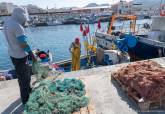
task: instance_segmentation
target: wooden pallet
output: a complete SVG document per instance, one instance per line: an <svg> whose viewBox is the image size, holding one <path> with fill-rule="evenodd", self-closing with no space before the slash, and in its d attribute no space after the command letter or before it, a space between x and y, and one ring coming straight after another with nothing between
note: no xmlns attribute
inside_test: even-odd
<svg viewBox="0 0 165 114"><path fill-rule="evenodd" d="M81 108L79 112L75 112L72 114L96 114L96 112L94 106L91 101L90 101L89 105L87 107Z"/></svg>
<svg viewBox="0 0 165 114"><path fill-rule="evenodd" d="M112 74L112 79L114 79L122 89L128 96L131 100L135 101L138 106L140 110L141 111L145 111L157 109L161 109L159 108L165 109L165 97L164 97L158 101L154 100L156 101L143 101L142 98L139 97L134 94L135 91L130 91L129 88L124 86L118 79L119 78L117 78L113 75Z"/></svg>

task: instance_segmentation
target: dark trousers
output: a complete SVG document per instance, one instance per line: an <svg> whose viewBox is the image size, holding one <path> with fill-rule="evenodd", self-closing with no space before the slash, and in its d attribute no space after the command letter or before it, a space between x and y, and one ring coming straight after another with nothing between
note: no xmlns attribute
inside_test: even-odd
<svg viewBox="0 0 165 114"><path fill-rule="evenodd" d="M30 85L31 77L30 69L28 65L27 63L26 65L27 59L28 57L23 58L19 59L18 59L11 57L12 62L15 68L16 74L17 76L20 89L21 99L23 104L26 104L27 100L28 102L29 95L31 91Z"/></svg>

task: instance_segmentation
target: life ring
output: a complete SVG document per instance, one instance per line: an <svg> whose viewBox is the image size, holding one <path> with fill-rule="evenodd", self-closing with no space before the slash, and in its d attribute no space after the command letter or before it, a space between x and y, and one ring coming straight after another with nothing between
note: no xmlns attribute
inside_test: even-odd
<svg viewBox="0 0 165 114"><path fill-rule="evenodd" d="M162 6L161 4L161 9L160 14L161 16L165 16L165 4L163 4Z"/></svg>

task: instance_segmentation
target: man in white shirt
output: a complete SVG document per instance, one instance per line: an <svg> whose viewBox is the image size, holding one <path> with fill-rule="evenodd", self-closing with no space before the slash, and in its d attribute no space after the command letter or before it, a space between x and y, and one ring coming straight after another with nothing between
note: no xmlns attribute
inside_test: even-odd
<svg viewBox="0 0 165 114"><path fill-rule="evenodd" d="M26 40L27 40L28 37L26 36L24 31L24 27L23 27L28 19L28 15L26 10L24 8L18 7L14 9L12 15L5 21L4 26L4 32L8 45L8 51L16 71L16 75L17 75L20 88L20 90L22 102L24 105L28 101L29 95L31 91L30 85L31 77L30 70L27 62L28 58L28 55L32 57L33 61L37 61L36 60Z"/></svg>

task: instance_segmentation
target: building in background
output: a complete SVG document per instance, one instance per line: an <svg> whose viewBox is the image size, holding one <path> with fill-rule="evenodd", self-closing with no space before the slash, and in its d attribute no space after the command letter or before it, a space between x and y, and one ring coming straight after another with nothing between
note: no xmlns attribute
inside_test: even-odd
<svg viewBox="0 0 165 114"><path fill-rule="evenodd" d="M22 7L25 7L28 11L29 14L34 13L43 13L47 11L43 9L38 7L38 6L30 4L27 5Z"/></svg>
<svg viewBox="0 0 165 114"><path fill-rule="evenodd" d="M155 15L159 15L160 8L161 0L134 0L133 3L133 9L134 13L136 13L138 15L147 15L151 16Z"/></svg>
<svg viewBox="0 0 165 114"><path fill-rule="evenodd" d="M1 3L0 4L0 14L11 14L13 10L13 9L17 7L17 5L15 5L12 3L7 3L3 2Z"/></svg>
<svg viewBox="0 0 165 114"><path fill-rule="evenodd" d="M158 15L160 6L160 0L134 0L130 2L128 2L121 0L121 1L115 4L114 4L111 6L112 12L117 13L126 14L141 15L146 15L150 16L154 15Z"/></svg>
<svg viewBox="0 0 165 114"><path fill-rule="evenodd" d="M75 8L70 11L76 13L81 13L79 14L84 13L90 13L88 14L92 13L96 13L95 14L102 12L111 12L111 10L110 6L97 6L95 7L89 7L79 8Z"/></svg>
<svg viewBox="0 0 165 114"><path fill-rule="evenodd" d="M122 14L130 14L132 10L132 2L121 1L117 3L112 5L111 7L112 11L112 12Z"/></svg>

